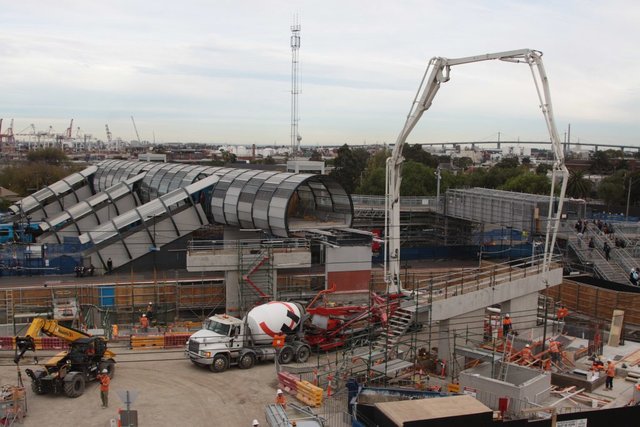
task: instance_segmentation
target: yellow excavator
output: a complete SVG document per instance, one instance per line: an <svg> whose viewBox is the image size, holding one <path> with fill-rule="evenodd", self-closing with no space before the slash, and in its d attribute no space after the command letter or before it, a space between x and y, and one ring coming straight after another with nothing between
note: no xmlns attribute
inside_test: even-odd
<svg viewBox="0 0 640 427"><path fill-rule="evenodd" d="M95 381L102 370L106 369L111 378L115 372L115 354L107 349L107 341L102 337L90 335L82 331L60 325L56 320L40 318L35 318L28 329L25 335L16 337L16 354L14 361L18 366L26 351L35 351L35 338L41 333L47 336L60 338L69 343L69 350L61 352L52 357L42 365L44 369L31 370L27 368L25 371L32 381L32 391L37 394L64 394L69 397L77 397L83 394L87 382Z"/></svg>

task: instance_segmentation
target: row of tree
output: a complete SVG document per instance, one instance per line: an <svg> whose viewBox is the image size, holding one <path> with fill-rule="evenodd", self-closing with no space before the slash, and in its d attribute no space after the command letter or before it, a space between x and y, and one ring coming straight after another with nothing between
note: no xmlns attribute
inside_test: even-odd
<svg viewBox="0 0 640 427"><path fill-rule="evenodd" d="M521 162L515 157L506 157L491 167L472 167L473 163L471 159L465 157L452 159L448 156L436 156L425 151L417 144L412 146L408 145L403 149L404 162L402 172L401 196L435 196L437 191L437 168L443 164L449 166L440 170L440 189L442 193L451 188L467 188L478 187L544 195L550 193L551 183L548 172L552 167L548 164L540 164L534 168L527 157ZM632 185L640 178L640 174L629 171L627 163L614 162L618 168L610 169L612 163L604 152L596 152L592 158L591 169L606 170L609 174L597 185L588 178L585 172L577 170L570 172L567 187L567 197L602 200L608 205L624 205L629 194L631 205L640 199L640 185ZM389 150L383 149L371 154L364 148L351 149L346 143L338 151L333 163L334 168L331 174L348 192L358 194L385 195L385 170L386 160L391 154ZM627 192L631 183L631 193Z"/></svg>
<svg viewBox="0 0 640 427"><path fill-rule="evenodd" d="M542 163L534 169L526 157L521 163L516 157L506 157L490 168L474 167L471 159L466 157L452 159L448 156L438 156L424 151L420 144L404 146L403 153L405 160L403 166L401 196L435 196L437 191L437 168L442 164L451 166L440 170L440 188L442 193L451 188L467 188L478 187L535 194L549 194L551 184L547 173L552 166ZM617 152L599 151L592 155L590 170L606 174L597 185L587 177L586 173L578 170L570 172L567 188L567 197L603 200L608 205L625 205L628 196L632 206L640 197L640 173L631 171L627 162L622 160L613 161L609 156L615 156ZM371 153L364 148L352 148L346 144L337 150L331 174L349 193L376 195L385 195L385 170L386 160L392 153L387 149L380 149ZM28 152L27 163L6 166L0 170L0 185L24 196L83 168L70 162L63 151L55 148L46 148ZM236 160L233 153L225 153L213 162L228 165ZM266 158L263 163L275 163L272 158ZM315 151L314 160L320 160L321 155Z"/></svg>
<svg viewBox="0 0 640 427"><path fill-rule="evenodd" d="M21 196L26 196L69 175L82 169L82 166L71 163L66 155L62 150L54 148L45 148L31 151L27 154L27 162L21 163L15 163L0 169L0 185L15 192ZM7 202L3 201L3 208L6 208Z"/></svg>

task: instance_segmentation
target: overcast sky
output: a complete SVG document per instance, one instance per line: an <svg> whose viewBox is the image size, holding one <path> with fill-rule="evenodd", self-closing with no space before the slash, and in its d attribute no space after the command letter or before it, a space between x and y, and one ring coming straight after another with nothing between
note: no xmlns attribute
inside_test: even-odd
<svg viewBox="0 0 640 427"><path fill-rule="evenodd" d="M640 145L640 53L635 49L640 37L640 1L584 1L452 0L340 1L112 0L108 1L66 0L3 1L0 16L0 105L4 131L13 117L15 133L24 130L33 122L37 130L65 131L73 117L74 129L106 140L105 123L115 136L127 140L136 139L130 116L134 117L141 139L159 142L196 142L289 145L291 114L291 65L290 28L297 13L301 25L299 123L302 145L393 143L402 127L429 58L439 56L452 58L524 48L541 50L550 83L555 119L562 139L570 123L572 142ZM478 141L507 140L549 140L530 71L527 65L492 61L454 67L451 81L442 86L432 106L408 140L412 142Z"/></svg>

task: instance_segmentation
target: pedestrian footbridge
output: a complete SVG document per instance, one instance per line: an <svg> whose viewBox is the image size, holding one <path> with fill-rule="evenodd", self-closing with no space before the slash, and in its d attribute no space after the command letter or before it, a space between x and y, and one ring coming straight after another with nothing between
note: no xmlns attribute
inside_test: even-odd
<svg viewBox="0 0 640 427"><path fill-rule="evenodd" d="M426 280L410 292L410 298L402 303L400 307L388 321L389 329L373 346L373 355L395 355L410 353L403 349L406 334L414 323L429 325L437 325L437 342L439 357L448 360L451 354L455 331L482 331L486 307L500 306L503 313L519 313L514 318L514 327L524 330L536 327L539 292L562 283L563 269L559 259L554 258L545 266L543 257L539 256L503 264L486 264L479 268L446 274Z"/></svg>
<svg viewBox="0 0 640 427"><path fill-rule="evenodd" d="M549 287L559 285L562 281L562 265L559 258L553 259L545 272L542 255L532 259L528 258L512 263L486 265L477 269L466 270L462 273L447 274L440 277L424 281L418 289L414 290L413 297L410 301L403 304L404 309L418 314L428 312L431 321L441 321L472 312L497 304L501 304L529 296L535 293L537 299L537 293Z"/></svg>

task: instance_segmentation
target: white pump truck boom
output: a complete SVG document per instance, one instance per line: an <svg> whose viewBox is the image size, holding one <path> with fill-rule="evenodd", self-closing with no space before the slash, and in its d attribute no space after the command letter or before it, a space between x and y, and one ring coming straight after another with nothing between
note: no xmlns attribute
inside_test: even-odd
<svg viewBox="0 0 640 427"><path fill-rule="evenodd" d="M387 159L386 168L385 229L385 258L387 262L385 276L390 292L402 292L400 264L400 196L402 158L402 149L409 135L420 119L423 113L430 108L434 98L442 83L449 81L451 67L464 64L493 60L501 60L507 62L529 64L538 97L550 137L554 158L551 185L551 195L549 204L543 264L543 272L548 272L551 255L555 242L565 196L568 174L564 161L564 156L553 116L548 79L543 65L541 52L528 49L516 50L452 59L440 57L434 57L430 60L407 117L405 124L396 141L391 156ZM553 200L557 176L562 177L559 199L554 218Z"/></svg>
<svg viewBox="0 0 640 427"><path fill-rule="evenodd" d="M236 365L242 369L249 369L258 361L274 359L277 355L279 363L287 364L293 361L306 362L310 355L310 346L302 341L301 325L306 317L304 307L297 303L274 301L252 308L242 320L225 314L218 314L208 318L204 323L202 329L190 336L187 345L187 354L193 363L200 366L208 366L212 372L222 372L232 365ZM283 334L285 338L284 346L278 351L273 345L273 339L276 334Z"/></svg>

